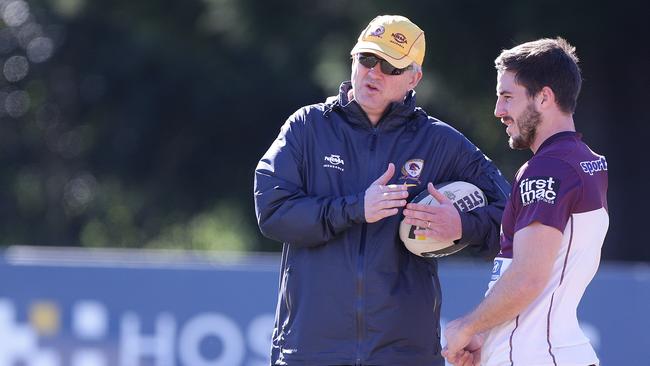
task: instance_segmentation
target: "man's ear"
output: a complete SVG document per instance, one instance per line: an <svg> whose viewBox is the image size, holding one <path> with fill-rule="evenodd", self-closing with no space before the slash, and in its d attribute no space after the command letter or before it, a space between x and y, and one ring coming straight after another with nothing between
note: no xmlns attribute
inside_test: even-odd
<svg viewBox="0 0 650 366"><path fill-rule="evenodd" d="M416 72L410 72L411 76L409 80L409 87L411 90L415 88L419 83L422 78L423 74L421 70Z"/></svg>
<svg viewBox="0 0 650 366"><path fill-rule="evenodd" d="M550 87L546 86L539 91L537 98L538 108L543 109L547 109L552 106L556 105L555 95L553 91Z"/></svg>

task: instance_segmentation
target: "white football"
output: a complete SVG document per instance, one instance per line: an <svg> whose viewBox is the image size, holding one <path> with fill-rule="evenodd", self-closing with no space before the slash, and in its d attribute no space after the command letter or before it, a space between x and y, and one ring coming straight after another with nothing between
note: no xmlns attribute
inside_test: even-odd
<svg viewBox="0 0 650 366"><path fill-rule="evenodd" d="M421 236L415 236L414 231L419 228L414 225L407 224L402 220L399 230L400 238L410 252L422 257L441 257L453 254L463 249L466 245L456 244L452 242L440 242ZM483 192L473 184L462 181L455 181L435 185L436 189L450 199L458 210L462 212L468 212L478 207L482 207L486 205L487 201ZM437 205L440 203L425 190L424 190L410 201L414 203L432 205Z"/></svg>

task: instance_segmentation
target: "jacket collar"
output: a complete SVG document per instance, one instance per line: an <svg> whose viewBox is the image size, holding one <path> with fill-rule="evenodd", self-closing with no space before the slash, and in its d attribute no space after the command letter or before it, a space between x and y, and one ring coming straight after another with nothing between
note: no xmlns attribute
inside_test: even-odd
<svg viewBox="0 0 650 366"><path fill-rule="evenodd" d="M326 102L327 106L327 110L339 109L343 112L351 124L369 128L372 126L366 114L356 101L349 101L348 97L348 93L352 88L351 81L344 81L339 88L339 94L337 98L329 98ZM415 115L417 110L416 105L415 91L411 90L407 94L403 102L394 102L389 105L386 111L380 120L377 127L383 129L392 129L404 125Z"/></svg>

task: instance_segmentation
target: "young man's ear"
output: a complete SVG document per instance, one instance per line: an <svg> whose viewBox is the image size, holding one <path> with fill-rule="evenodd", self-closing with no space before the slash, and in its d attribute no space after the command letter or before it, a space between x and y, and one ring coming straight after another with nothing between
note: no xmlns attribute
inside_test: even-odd
<svg viewBox="0 0 650 366"><path fill-rule="evenodd" d="M542 88L538 94L537 101L539 109L540 108L548 108L553 105L555 104L555 95L553 91L550 87L546 86Z"/></svg>

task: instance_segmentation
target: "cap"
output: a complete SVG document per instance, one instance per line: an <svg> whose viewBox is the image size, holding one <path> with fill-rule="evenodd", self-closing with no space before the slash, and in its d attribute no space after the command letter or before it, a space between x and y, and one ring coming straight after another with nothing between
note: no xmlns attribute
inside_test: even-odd
<svg viewBox="0 0 650 366"><path fill-rule="evenodd" d="M425 39L424 32L407 18L402 16L394 15L382 15L373 19L369 24L361 33L356 44L351 51L352 56L354 54L367 52L375 54L385 59L396 68L404 68L414 62L421 66L423 62L425 51Z"/></svg>

